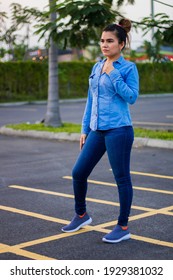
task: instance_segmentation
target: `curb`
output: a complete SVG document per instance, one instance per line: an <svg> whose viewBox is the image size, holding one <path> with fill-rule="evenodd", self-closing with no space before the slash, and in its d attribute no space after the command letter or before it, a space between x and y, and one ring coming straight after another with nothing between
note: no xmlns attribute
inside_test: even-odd
<svg viewBox="0 0 173 280"><path fill-rule="evenodd" d="M29 131L16 130L2 126L4 127L0 127L0 134L4 135L13 136L26 137L44 139L52 140L69 141L79 141L80 137L80 133L69 133L65 132L57 133L44 131L40 131L28 130ZM133 145L133 147L137 148L142 147L153 147L160 148L173 149L173 141L169 141L156 139L146 138L135 137Z"/></svg>

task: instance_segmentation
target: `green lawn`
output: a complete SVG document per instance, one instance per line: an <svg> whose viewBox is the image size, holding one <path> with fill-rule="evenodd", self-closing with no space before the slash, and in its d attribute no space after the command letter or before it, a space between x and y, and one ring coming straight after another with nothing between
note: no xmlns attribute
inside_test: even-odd
<svg viewBox="0 0 173 280"><path fill-rule="evenodd" d="M31 130L42 131L55 132L53 133L59 132L76 133L80 133L81 129L81 125L77 124L69 123L62 123L64 124L60 127L56 128L48 126L44 126L44 124L32 124L23 123L19 124L10 124L5 126L11 128L18 130ZM134 128L135 133L135 137L151 138L158 139L169 140L173 140L173 131L153 130L146 129L140 128Z"/></svg>
<svg viewBox="0 0 173 280"><path fill-rule="evenodd" d="M81 126L79 124L67 123L63 123L61 127L57 127L45 126L43 123L39 124L32 124L23 123L19 124L10 124L5 126L11 128L18 130L31 130L42 131L55 132L53 133L60 132L76 133L80 133L81 129Z"/></svg>

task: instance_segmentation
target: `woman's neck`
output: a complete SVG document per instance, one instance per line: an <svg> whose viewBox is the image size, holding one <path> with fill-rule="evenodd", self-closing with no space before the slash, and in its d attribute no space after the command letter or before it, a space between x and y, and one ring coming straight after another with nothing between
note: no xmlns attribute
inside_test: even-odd
<svg viewBox="0 0 173 280"><path fill-rule="evenodd" d="M111 63L119 59L121 55L120 53L120 55L112 57L106 57L107 63Z"/></svg>

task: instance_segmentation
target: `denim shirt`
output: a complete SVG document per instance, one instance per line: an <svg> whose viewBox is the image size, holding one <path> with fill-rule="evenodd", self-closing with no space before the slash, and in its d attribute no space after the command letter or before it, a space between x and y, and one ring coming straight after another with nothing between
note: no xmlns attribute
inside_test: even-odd
<svg viewBox="0 0 173 280"><path fill-rule="evenodd" d="M89 77L89 83L88 96L83 117L82 122L82 133L88 134L90 130L107 130L123 126L131 126L132 124L128 104L134 104L138 96L139 86L139 78L137 69L135 63L125 60L122 56L117 60L113 62L114 69L109 74L105 73L106 72L102 73L102 68L106 59L96 63L93 68L90 76Z"/></svg>

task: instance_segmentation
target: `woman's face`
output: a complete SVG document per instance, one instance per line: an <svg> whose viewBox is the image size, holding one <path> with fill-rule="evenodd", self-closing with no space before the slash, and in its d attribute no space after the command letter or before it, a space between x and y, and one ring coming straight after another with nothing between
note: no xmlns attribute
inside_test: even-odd
<svg viewBox="0 0 173 280"><path fill-rule="evenodd" d="M103 55L111 59L115 59L119 57L122 49L124 46L124 42L120 43L119 43L118 39L114 33L115 32L103 31L100 42L101 52L102 50Z"/></svg>

